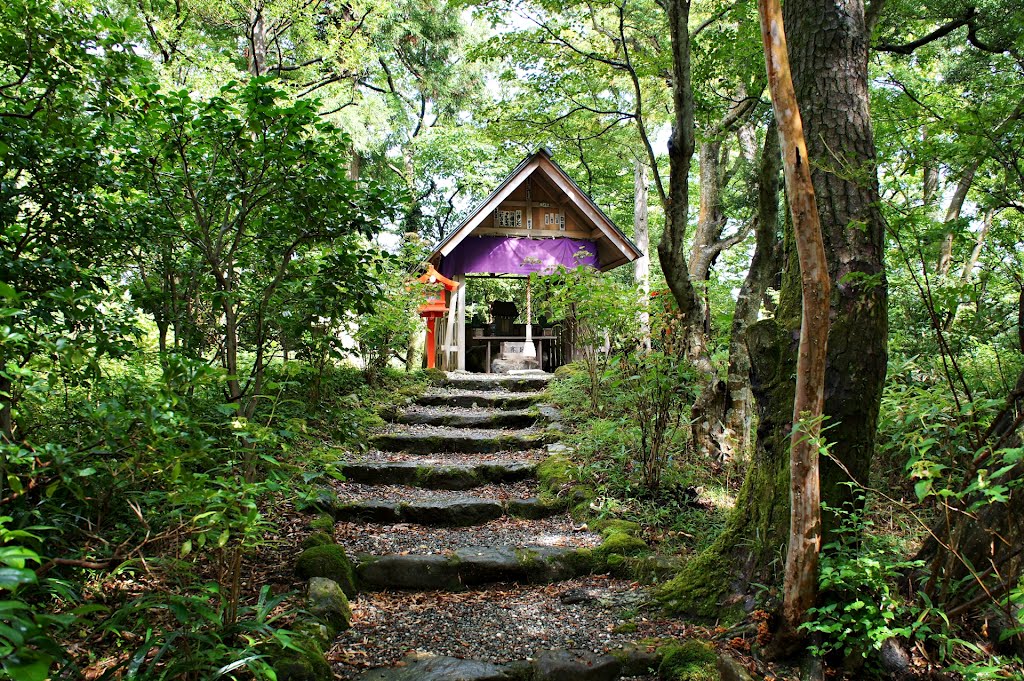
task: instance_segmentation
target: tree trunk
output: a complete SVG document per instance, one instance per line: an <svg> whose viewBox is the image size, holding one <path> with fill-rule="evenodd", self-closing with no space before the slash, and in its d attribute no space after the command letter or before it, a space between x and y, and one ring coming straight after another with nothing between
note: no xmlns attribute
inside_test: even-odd
<svg viewBox="0 0 1024 681"><path fill-rule="evenodd" d="M945 213L944 223L948 224L959 219L961 215L962 209L980 163L977 159L969 165L961 176ZM953 232L947 232L943 240L936 269L938 275L943 278L948 274L952 264L952 249L954 237Z"/></svg>
<svg viewBox="0 0 1024 681"><path fill-rule="evenodd" d="M726 428L731 435L734 453L745 458L749 450L752 401L750 386L751 363L747 343L747 329L757 321L763 296L781 269L781 247L778 234L778 197L780 188L779 175L781 164L779 141L775 124L771 123L767 131L758 170L758 200L755 237L755 248L747 275L738 295L730 333L729 363L726 383L729 396L725 420Z"/></svg>
<svg viewBox="0 0 1024 681"><path fill-rule="evenodd" d="M248 30L247 69L252 76L266 75L267 44L266 25L263 4L258 4L250 10Z"/></svg>
<svg viewBox="0 0 1024 681"><path fill-rule="evenodd" d="M988 210L985 214L983 221L982 227L976 238L975 244L969 257L963 268L961 276L961 280L965 283L969 281L978 262L988 234L992 225L994 214L992 210Z"/></svg>
<svg viewBox="0 0 1024 681"><path fill-rule="evenodd" d="M788 0L782 12L790 36L789 54L797 100L800 104L831 282L831 321L824 388L827 435L832 454L844 467L823 460L820 473L822 499L834 508L854 505L854 493L845 482L867 483L886 368L887 294L883 263L883 228L868 107L867 66L868 37L862 0L842 0L823 4L807 0ZM731 590L745 590L752 578L762 583L773 583L779 551L787 545L789 530L789 437L791 433L801 288L793 240L788 227L784 244L786 262L777 317L759 322L748 329L752 387L758 405L759 425L753 461L726 529L713 546L689 565L666 590L666 602L678 609L704 614L721 610L720 598ZM837 519L825 512L822 519L824 538Z"/></svg>
<svg viewBox="0 0 1024 681"><path fill-rule="evenodd" d="M672 99L674 115L668 149L670 170L669 175L669 189L665 209L666 226L658 246L659 259L668 285L680 310L686 335L685 353L697 366L699 370L709 373L713 369L706 355L705 322L703 308L692 283L687 265L685 240L689 205L689 171L695 149L694 134L694 105L691 80L690 36L688 26L690 7L690 0L668 0L668 17L673 59Z"/></svg>
<svg viewBox="0 0 1024 681"><path fill-rule="evenodd" d="M634 262L634 269L635 280L640 290L641 296L640 329L644 345L647 350L651 350L651 335L649 305L650 299L650 266L649 245L648 192L646 165L639 161L635 163L634 182L634 242L642 255Z"/></svg>
<svg viewBox="0 0 1024 681"><path fill-rule="evenodd" d="M821 542L818 449L824 400L825 365L829 323L829 275L800 113L788 61L785 32L779 0L759 0L758 4L769 84L783 155L788 202L792 216L801 276L802 310L790 447L790 531L783 590L783 618L788 631L795 633L817 596L817 568Z"/></svg>
<svg viewBox="0 0 1024 681"><path fill-rule="evenodd" d="M863 0L843 0L823 5L812 0L797 0L784 6L784 19L792 37L789 48L797 99L801 104L809 155L832 285L831 303L832 324L829 336L825 390L825 413L832 458L842 463L842 468L826 459L821 468L822 498L833 508L855 505L855 493L846 482L867 484L887 363L887 287L884 270L884 222L881 214L873 137L868 106L867 66L869 35L865 25ZM835 524L835 518L827 512L823 517L823 537Z"/></svg>
<svg viewBox="0 0 1024 681"><path fill-rule="evenodd" d="M721 251L715 249L725 227L726 219L722 202L722 181L725 174L722 168L722 159L723 141L717 137L702 142L698 156L699 180L699 201L698 220L688 266L691 278L695 282L705 282L708 278L713 261Z"/></svg>

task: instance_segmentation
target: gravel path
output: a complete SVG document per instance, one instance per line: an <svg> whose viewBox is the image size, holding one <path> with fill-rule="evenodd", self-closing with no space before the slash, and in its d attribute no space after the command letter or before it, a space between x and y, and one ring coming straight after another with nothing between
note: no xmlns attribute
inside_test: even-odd
<svg viewBox="0 0 1024 681"><path fill-rule="evenodd" d="M362 669L392 664L409 652L417 651L498 662L532 658L540 649L577 648L602 652L642 638L685 634L686 625L647 613L648 591L632 582L595 575L544 586L497 585L490 589L460 593L439 592L362 594L353 603L353 628L341 635L327 656L342 679L351 679ZM566 605L560 597L568 592L585 597L583 602Z"/></svg>
<svg viewBox="0 0 1024 681"><path fill-rule="evenodd" d="M429 489L399 485L371 485L349 482L334 483L340 500L344 502L350 502L373 499L379 501L407 501L427 499L446 500L469 497L505 501L511 499L524 499L537 496L538 490L536 481L523 481L509 484L490 484L475 487L469 490L447 490Z"/></svg>
<svg viewBox="0 0 1024 681"><path fill-rule="evenodd" d="M340 522L335 525L335 539L351 554L367 553L375 555L408 553L415 554L433 554L450 552L466 546L519 546L536 545L578 547L593 547L600 543L601 537L576 524L567 514L540 520L529 520L507 517L499 518L477 526L458 528L431 527L411 524L392 525Z"/></svg>

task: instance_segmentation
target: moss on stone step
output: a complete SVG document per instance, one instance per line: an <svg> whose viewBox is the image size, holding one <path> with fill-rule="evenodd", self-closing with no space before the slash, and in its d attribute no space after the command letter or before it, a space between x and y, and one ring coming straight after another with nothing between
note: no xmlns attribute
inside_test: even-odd
<svg viewBox="0 0 1024 681"><path fill-rule="evenodd" d="M296 573L300 578L307 579L314 577L323 577L335 581L347 596L353 596L357 593L355 578L355 572L352 564L342 547L335 544L329 544L305 549L296 560Z"/></svg>
<svg viewBox="0 0 1024 681"><path fill-rule="evenodd" d="M565 487L571 484L575 479L577 467L569 458L561 454L554 454L546 458L537 466L536 473L541 491L555 496Z"/></svg>
<svg viewBox="0 0 1024 681"><path fill-rule="evenodd" d="M614 555L625 557L630 556L636 556L649 550L647 543L638 537L619 532L616 532L605 535L605 539L595 551L596 555L608 557Z"/></svg>

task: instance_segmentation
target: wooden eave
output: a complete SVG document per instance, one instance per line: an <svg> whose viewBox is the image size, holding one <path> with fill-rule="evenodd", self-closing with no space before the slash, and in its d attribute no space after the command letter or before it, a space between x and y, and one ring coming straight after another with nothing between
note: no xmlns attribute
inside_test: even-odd
<svg viewBox="0 0 1024 681"><path fill-rule="evenodd" d="M437 245L429 259L431 263L438 264L441 258L448 255L464 240L473 234L498 207L505 200L534 173L539 172L570 200L574 208L593 226L588 237L598 245L598 255L602 271L606 271L635 260L642 255L635 245L551 157L547 149L541 149L521 162L484 201L479 204L454 230ZM548 235L539 229L525 235L540 238L559 235ZM517 236L527 230L515 230Z"/></svg>

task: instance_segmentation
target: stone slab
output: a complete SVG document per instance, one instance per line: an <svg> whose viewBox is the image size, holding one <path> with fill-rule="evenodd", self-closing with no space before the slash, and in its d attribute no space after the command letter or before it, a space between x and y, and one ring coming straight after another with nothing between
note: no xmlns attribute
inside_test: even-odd
<svg viewBox="0 0 1024 681"><path fill-rule="evenodd" d="M481 661L461 659L447 656L413 655L405 657L397 666L371 670L356 677L357 681L512 681L523 678L513 666L495 664Z"/></svg>
<svg viewBox="0 0 1024 681"><path fill-rule="evenodd" d="M540 401L543 397L543 393L537 392L528 392L515 395L511 395L486 391L466 392L454 393L427 393L416 398L413 403L423 406L443 406L465 408L477 407L482 408L524 409Z"/></svg>
<svg viewBox="0 0 1024 681"><path fill-rule="evenodd" d="M465 490L487 483L511 483L529 479L535 476L536 464L529 462L489 462L472 465L452 465L422 464L415 461L367 462L347 463L339 465L340 472L350 481L367 484L387 484L406 485L430 489Z"/></svg>
<svg viewBox="0 0 1024 681"><path fill-rule="evenodd" d="M534 433L518 433L514 431L476 432L466 432L455 429L440 428L432 431L401 430L396 432L380 433L370 437L370 444L379 450L391 452L405 452L411 454L468 453L495 453L505 451L530 450L542 447L554 440L556 435L548 432Z"/></svg>
<svg viewBox="0 0 1024 681"><path fill-rule="evenodd" d="M423 410L402 412L394 419L398 423L412 425L423 425L446 426L456 428L524 428L532 426L537 422L537 413L525 410L475 411L452 411L448 409L439 409L428 408Z"/></svg>
<svg viewBox="0 0 1024 681"><path fill-rule="evenodd" d="M480 547L463 547L450 555L408 555L360 556L357 568L361 588L368 590L440 590L459 591L469 587L498 582L549 583L584 574L585 569L574 557L577 550L560 547Z"/></svg>

